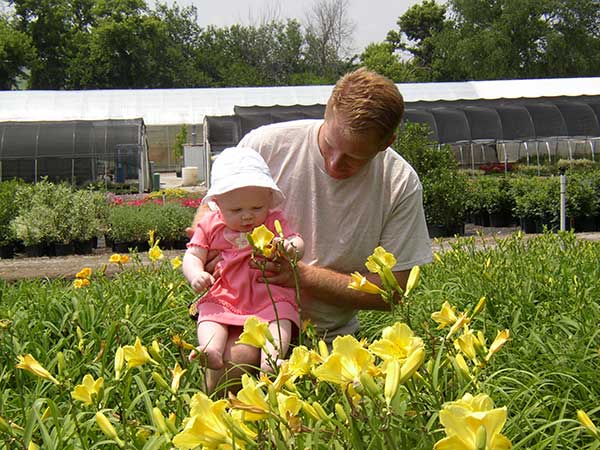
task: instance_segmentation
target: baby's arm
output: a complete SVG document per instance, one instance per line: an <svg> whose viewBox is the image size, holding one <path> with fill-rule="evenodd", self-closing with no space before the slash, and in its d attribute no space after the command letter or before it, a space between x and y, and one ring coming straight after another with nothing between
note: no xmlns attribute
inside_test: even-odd
<svg viewBox="0 0 600 450"><path fill-rule="evenodd" d="M182 267L183 273L195 292L202 292L214 283L214 277L209 273L205 271L205 264L208 252L208 249L196 246L190 246L187 250L184 255Z"/></svg>

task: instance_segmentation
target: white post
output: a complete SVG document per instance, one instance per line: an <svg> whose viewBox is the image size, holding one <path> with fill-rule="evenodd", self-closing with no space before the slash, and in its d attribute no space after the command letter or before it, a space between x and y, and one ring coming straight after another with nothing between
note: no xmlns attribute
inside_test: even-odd
<svg viewBox="0 0 600 450"><path fill-rule="evenodd" d="M565 167L559 169L560 173L560 230L565 232L566 228L566 182Z"/></svg>

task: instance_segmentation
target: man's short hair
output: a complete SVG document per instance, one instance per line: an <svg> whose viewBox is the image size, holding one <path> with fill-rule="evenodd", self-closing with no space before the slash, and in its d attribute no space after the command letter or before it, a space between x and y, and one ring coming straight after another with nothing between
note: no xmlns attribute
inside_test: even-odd
<svg viewBox="0 0 600 450"><path fill-rule="evenodd" d="M393 81L377 73L364 68L360 68L352 72L348 73L338 80L328 101L325 113L325 119L332 113L340 114L343 119L349 133L353 135L363 135L374 132L383 139L387 139L393 135L400 124L404 110L404 103L403 98Z"/></svg>

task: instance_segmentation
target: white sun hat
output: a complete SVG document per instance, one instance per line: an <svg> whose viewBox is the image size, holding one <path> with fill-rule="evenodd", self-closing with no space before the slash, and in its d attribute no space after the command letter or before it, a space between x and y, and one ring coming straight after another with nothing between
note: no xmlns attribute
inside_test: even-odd
<svg viewBox="0 0 600 450"><path fill-rule="evenodd" d="M272 178L269 168L261 155L251 148L239 147L231 147L223 150L215 159L211 168L211 185L206 195L201 202L204 203L214 200L214 197L243 187L263 187L271 189L273 193L272 207L282 203L285 197Z"/></svg>

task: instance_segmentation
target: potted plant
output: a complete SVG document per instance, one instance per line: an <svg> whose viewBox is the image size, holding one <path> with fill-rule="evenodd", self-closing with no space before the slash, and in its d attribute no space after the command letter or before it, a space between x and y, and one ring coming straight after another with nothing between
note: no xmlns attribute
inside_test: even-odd
<svg viewBox="0 0 600 450"><path fill-rule="evenodd" d="M185 231L186 227L190 226L195 213L194 209L172 202L174 203L167 203L163 206L159 206L160 210L156 216L155 226L157 237L160 238L164 248L170 248L185 249L188 240Z"/></svg>
<svg viewBox="0 0 600 450"><path fill-rule="evenodd" d="M130 249L136 249L140 251L148 250L148 234L149 230L154 229L153 218L156 205L150 204L145 204L140 206L120 205L112 206L109 211L108 220L108 228L107 237L112 247L115 252L126 252Z"/></svg>
<svg viewBox="0 0 600 450"><path fill-rule="evenodd" d="M426 176L422 178L423 192L423 200L430 237L437 237L452 236L457 234L464 235L464 229L466 206L465 192L467 188L467 180L465 176L454 170L448 169L440 169L432 171Z"/></svg>
<svg viewBox="0 0 600 450"><path fill-rule="evenodd" d="M11 258L14 256L16 240L14 232L10 225L11 221L16 217L18 210L18 205L16 201L15 196L18 187L21 183L18 181L8 181L0 182L0 258Z"/></svg>
<svg viewBox="0 0 600 450"><path fill-rule="evenodd" d="M515 202L513 210L515 217L519 217L522 230L527 233L541 233L545 227L552 229L558 229L560 202L560 186L558 177L517 177L512 179L510 189Z"/></svg>
<svg viewBox="0 0 600 450"><path fill-rule="evenodd" d="M569 220L569 226L577 232L594 231L599 202L598 197L595 192L593 180L587 173L573 173L569 172L567 179L566 206L566 214Z"/></svg>

